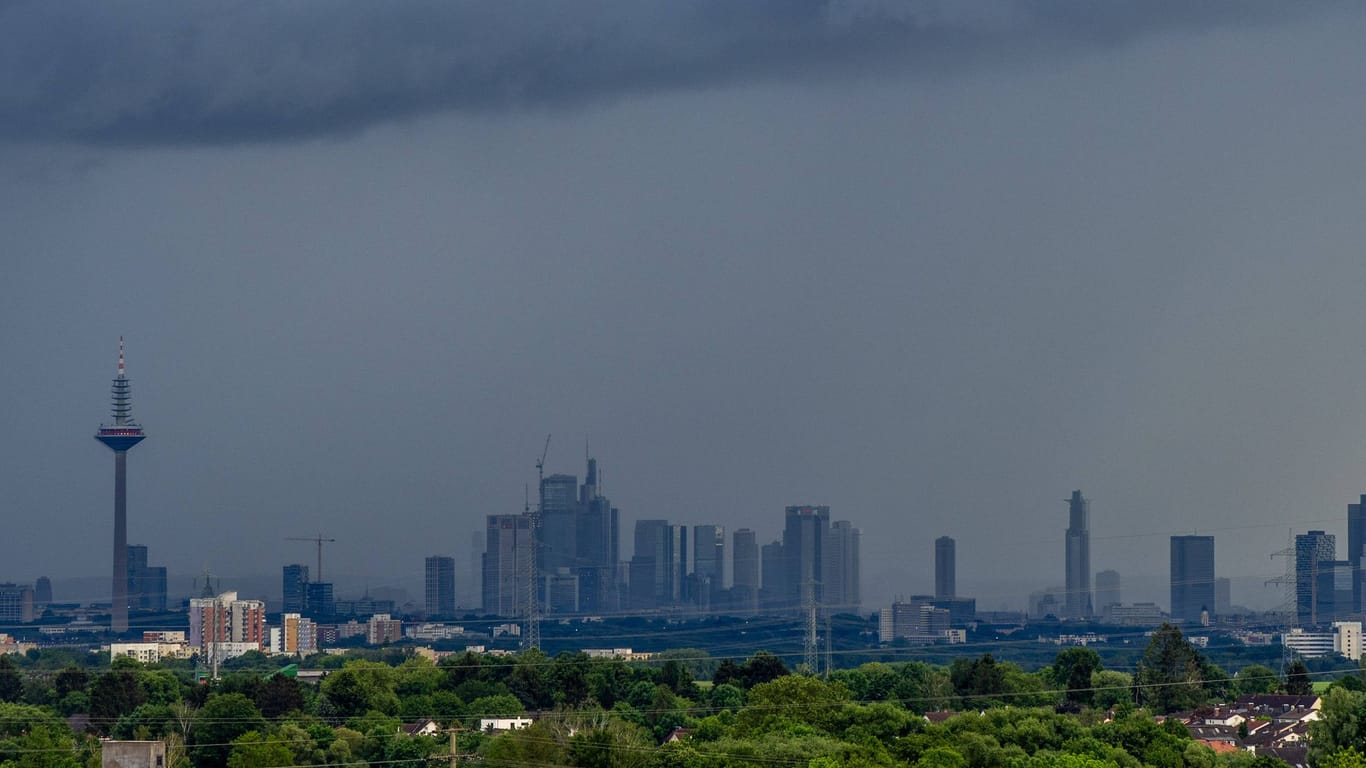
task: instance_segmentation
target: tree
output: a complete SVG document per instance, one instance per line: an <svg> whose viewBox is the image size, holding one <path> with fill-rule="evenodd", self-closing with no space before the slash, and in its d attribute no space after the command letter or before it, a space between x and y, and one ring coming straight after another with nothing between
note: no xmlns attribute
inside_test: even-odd
<svg viewBox="0 0 1366 768"><path fill-rule="evenodd" d="M1204 703L1206 697L1201 674L1202 659L1199 653L1182 635L1180 628L1165 622L1153 635L1139 663L1135 678L1135 685L1140 703L1159 713L1167 713L1194 708Z"/></svg>
<svg viewBox="0 0 1366 768"><path fill-rule="evenodd" d="M950 667L950 675L955 693L964 699L964 707L976 707L989 706L999 703L997 697L1006 692L1005 670L997 664L991 654L988 653L977 659L962 658L954 660Z"/></svg>
<svg viewBox="0 0 1366 768"><path fill-rule="evenodd" d="M132 669L119 668L100 675L91 687L90 694L90 715L92 723L103 732L107 733L120 718L131 713L146 701L146 692L139 683L137 676Z"/></svg>
<svg viewBox="0 0 1366 768"><path fill-rule="evenodd" d="M275 738L267 738L254 729L243 733L232 741L231 749L226 764L227 768L261 768L265 766L294 766L293 753L285 742Z"/></svg>
<svg viewBox="0 0 1366 768"><path fill-rule="evenodd" d="M1099 655L1095 650L1085 647L1076 647L1066 649L1057 654L1050 671L1051 680L1055 688L1065 690L1065 702L1077 705L1089 705L1093 703L1094 695L1092 682L1094 674L1102 670L1103 666Z"/></svg>
<svg viewBox="0 0 1366 768"><path fill-rule="evenodd" d="M321 684L322 692L336 709L339 716L346 719L374 711L395 715L399 709L399 702L394 690L395 676L393 669L386 665L375 662L357 660L349 662L340 670L328 675Z"/></svg>
<svg viewBox="0 0 1366 768"><path fill-rule="evenodd" d="M1233 681L1236 693L1240 695L1264 694L1273 692L1280 686L1280 677L1275 671L1263 665L1257 664L1252 664L1244 667L1237 672Z"/></svg>
<svg viewBox="0 0 1366 768"><path fill-rule="evenodd" d="M1312 693L1312 683L1309 671L1303 661L1296 660L1286 668L1285 693L1292 695L1308 695Z"/></svg>
<svg viewBox="0 0 1366 768"><path fill-rule="evenodd" d="M787 675L767 683L757 685L748 692L748 706L738 713L737 723L742 732L782 732L795 722L826 731L831 731L839 716L842 706L849 701L849 692L840 683L828 683L808 676Z"/></svg>
<svg viewBox="0 0 1366 768"><path fill-rule="evenodd" d="M23 695L24 689L22 680L16 667L7 654L0 654L0 702L19 702Z"/></svg>
<svg viewBox="0 0 1366 768"><path fill-rule="evenodd" d="M750 688L756 685L772 681L782 676L789 674L789 672L780 659L772 654L764 651L759 651L752 656L741 668L742 673L741 678L746 689Z"/></svg>
<svg viewBox="0 0 1366 768"><path fill-rule="evenodd" d="M276 719L287 713L303 709L304 701L303 693L296 679L282 674L275 674L256 692L255 701L263 716L270 719Z"/></svg>
<svg viewBox="0 0 1366 768"><path fill-rule="evenodd" d="M255 704L243 694L237 693L215 694L207 699L203 707L196 713L188 742L193 763L199 768L225 768L233 747L231 742L249 731L265 732L266 724Z"/></svg>

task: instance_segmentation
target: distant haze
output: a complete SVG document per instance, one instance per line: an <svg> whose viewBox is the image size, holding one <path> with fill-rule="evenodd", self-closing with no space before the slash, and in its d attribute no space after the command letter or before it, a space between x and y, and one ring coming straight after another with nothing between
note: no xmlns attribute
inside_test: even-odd
<svg viewBox="0 0 1366 768"><path fill-rule="evenodd" d="M393 586L420 598L423 556L450 553L466 578L470 537L488 514L520 511L547 433L547 472L582 473L586 450L602 462L605 492L623 512L622 554L639 517L756 528L762 543L779 536L785 504L824 504L862 529L864 607L933 589L933 539L957 539L958 589L987 610L1023 607L1030 591L1063 583L1064 498L1077 487L1091 499L1091 567L1120 572L1124 599L1166 602L1169 535L1214 534L1218 575L1232 578L1234 603L1271 607L1289 531L1328 529L1345 558L1346 506L1366 490L1366 217L1361 7L1345 3L723 1L667 2L343 3L0 3L0 337L9 439L0 446L0 580L61 579L56 599L107 600L113 460L90 436L107 414L118 336L126 336L135 415L150 436L129 455L129 536L182 584L203 571L278 594L280 565L315 560L314 545L285 537L334 536L323 556L341 597Z"/></svg>

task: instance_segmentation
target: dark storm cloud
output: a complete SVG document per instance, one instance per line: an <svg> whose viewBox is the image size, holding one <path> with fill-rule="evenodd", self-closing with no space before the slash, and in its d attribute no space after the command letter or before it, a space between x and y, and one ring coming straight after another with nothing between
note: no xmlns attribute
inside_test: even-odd
<svg viewBox="0 0 1366 768"><path fill-rule="evenodd" d="M1198 28L1282 14L1284 4L1137 0L1034 2L963 0L888 2L881 0L636 0L451 2L447 0L240 2L60 2L0 2L0 135L12 140L101 144L219 144L284 140L349 132L387 120L448 110L477 111L563 107L639 93L767 78L806 79L887 67L952 68L1032 52L1120 42L1167 29Z"/></svg>

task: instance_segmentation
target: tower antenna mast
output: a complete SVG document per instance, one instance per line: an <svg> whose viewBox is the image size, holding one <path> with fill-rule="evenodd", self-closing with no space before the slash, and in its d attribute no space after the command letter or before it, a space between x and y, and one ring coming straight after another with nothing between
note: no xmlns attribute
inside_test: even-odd
<svg viewBox="0 0 1366 768"><path fill-rule="evenodd" d="M100 425L95 438L115 453L115 508L111 608L111 632L120 634L128 631L127 513L126 508L126 470L127 452L146 437L144 430L132 419L131 386L126 374L123 337L120 336L117 369L111 387L111 406L112 425Z"/></svg>

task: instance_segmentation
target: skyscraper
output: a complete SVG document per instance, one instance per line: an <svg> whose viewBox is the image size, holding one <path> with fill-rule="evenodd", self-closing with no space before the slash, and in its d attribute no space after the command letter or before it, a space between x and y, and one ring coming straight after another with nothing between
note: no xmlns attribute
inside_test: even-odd
<svg viewBox="0 0 1366 768"><path fill-rule="evenodd" d="M788 593L787 580L787 559L782 542L776 540L762 546L760 552L761 582L759 602L762 609L767 610L783 607Z"/></svg>
<svg viewBox="0 0 1366 768"><path fill-rule="evenodd" d="M427 614L448 617L455 614L455 563L453 557L441 556L430 556L425 559L425 609Z"/></svg>
<svg viewBox="0 0 1366 768"><path fill-rule="evenodd" d="M1068 502L1069 512L1069 525L1066 531L1064 618L1076 619L1089 617L1092 613L1091 577L1089 543L1089 503L1080 490L1074 490Z"/></svg>
<svg viewBox="0 0 1366 768"><path fill-rule="evenodd" d="M725 572L724 567L725 549L725 527L717 525L698 525L693 527L693 577L692 581L693 601L702 611L710 610L715 604L716 596L721 595L725 588Z"/></svg>
<svg viewBox="0 0 1366 768"><path fill-rule="evenodd" d="M1170 537L1170 578L1171 616L1175 621L1199 622L1203 610L1214 611L1215 605L1214 536L1185 535Z"/></svg>
<svg viewBox="0 0 1366 768"><path fill-rule="evenodd" d="M859 613L861 608L860 559L860 542L861 532L848 521L836 521L830 525L823 553L822 605L827 614L840 613Z"/></svg>
<svg viewBox="0 0 1366 768"><path fill-rule="evenodd" d="M486 544L483 556L483 609L486 614L508 617L518 617L525 602L525 575L527 558L534 557L534 548L530 517L525 514L487 515L486 528Z"/></svg>
<svg viewBox="0 0 1366 768"><path fill-rule="evenodd" d="M1107 605L1122 603L1120 574L1113 570L1105 570L1097 573L1095 580L1095 594L1096 598L1094 608L1101 613Z"/></svg>
<svg viewBox="0 0 1366 768"><path fill-rule="evenodd" d="M1331 619L1334 585L1335 536L1320 530L1311 530L1305 534L1295 535L1296 599L1297 622L1302 626L1314 626Z"/></svg>
<svg viewBox="0 0 1366 768"><path fill-rule="evenodd" d="M733 533L733 564L732 609L742 615L753 615L757 613L759 605L759 574L760 562L759 549L755 532L747 528L740 528Z"/></svg>
<svg viewBox="0 0 1366 768"><path fill-rule="evenodd" d="M143 430L133 419L131 401L131 385L126 375L123 338L120 336L117 374L112 383L111 392L113 425L101 425L94 437L115 453L114 524L112 597L111 604L111 630L116 634L128 631L128 586L126 496L126 457L128 451L147 437Z"/></svg>
<svg viewBox="0 0 1366 768"><path fill-rule="evenodd" d="M956 596L956 590L955 540L947 536L942 536L935 540L935 598L946 598Z"/></svg>
<svg viewBox="0 0 1366 768"><path fill-rule="evenodd" d="M282 592L283 602L283 613L301 613L306 609L307 595L307 586L309 582L309 567L300 563L283 566Z"/></svg>
<svg viewBox="0 0 1366 768"><path fill-rule="evenodd" d="M1358 504L1348 504L1348 550L1344 556L1352 567L1353 579L1353 601L1352 610L1360 613L1363 609L1363 586L1366 582L1362 569L1363 550L1366 549L1366 494L1362 494Z"/></svg>
<svg viewBox="0 0 1366 768"><path fill-rule="evenodd" d="M812 603L821 604L823 595L824 549L829 529L829 506L788 506L785 511L785 525L783 535L783 550L787 563L785 584L786 590L783 607L790 609L801 609Z"/></svg>

